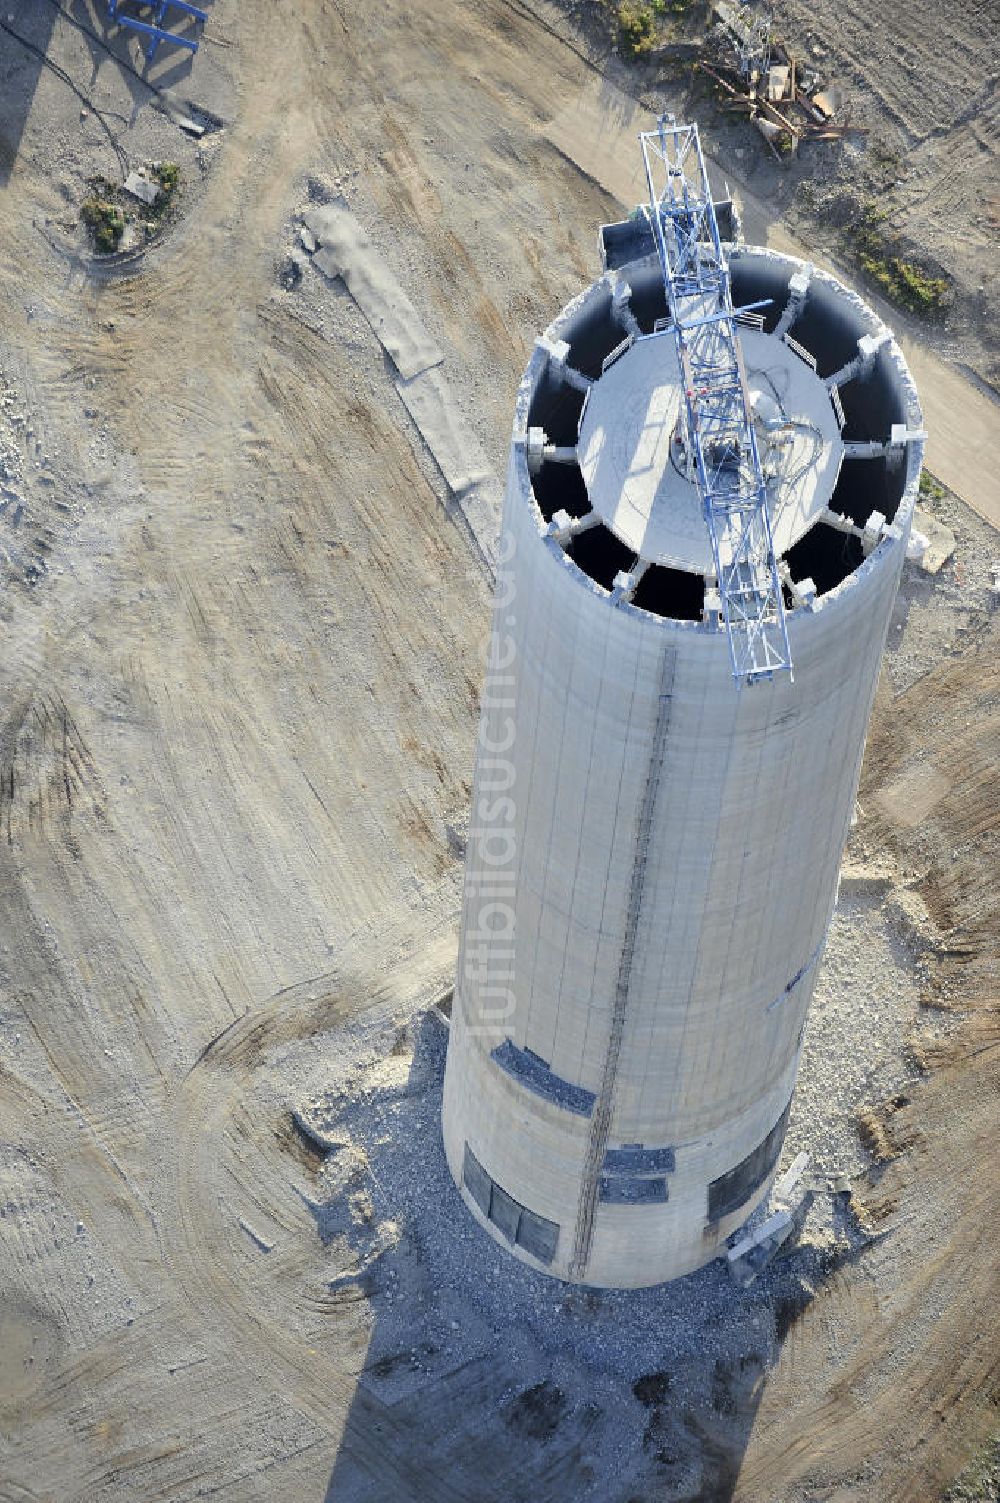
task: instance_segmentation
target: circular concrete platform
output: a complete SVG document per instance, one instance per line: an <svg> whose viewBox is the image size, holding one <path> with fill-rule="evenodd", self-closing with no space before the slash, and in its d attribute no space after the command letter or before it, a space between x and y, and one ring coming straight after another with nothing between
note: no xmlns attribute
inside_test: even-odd
<svg viewBox="0 0 1000 1503"><path fill-rule="evenodd" d="M669 331L637 340L592 386L580 426L577 457L592 506L611 530L641 559L703 575L713 569L711 547L697 487L685 476L682 387L674 335ZM786 343L760 331L742 329L740 335L762 468L769 483L770 513L776 554L782 555L812 524L832 496L844 452L838 422L824 382Z"/></svg>

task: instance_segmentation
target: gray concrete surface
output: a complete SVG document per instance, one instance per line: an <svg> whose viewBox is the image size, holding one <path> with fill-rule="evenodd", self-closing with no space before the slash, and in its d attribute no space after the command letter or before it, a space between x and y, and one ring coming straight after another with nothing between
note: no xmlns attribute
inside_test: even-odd
<svg viewBox="0 0 1000 1503"><path fill-rule="evenodd" d="M562 1277L595 1286L636 1287L679 1277L707 1263L766 1195L778 1150L731 1202L711 1190L777 1132L792 1095L808 1006L834 903L841 857L853 809L865 737L918 487L924 443L918 438L900 452L891 529L872 551L822 585L814 604L788 611L793 673L737 690L724 629L711 619L680 619L667 598L657 614L617 600L609 576L596 583L584 558L549 534L542 479L565 473L562 462L531 471L529 428L559 417L557 349L571 366L590 359L610 289L603 279L582 292L540 336L517 396L490 659L485 677L443 1121L449 1165L471 1214L512 1254ZM585 496L627 547L647 560L682 555L695 501L677 524L678 491L663 411L650 412L649 392L661 390L655 340L622 354L586 392L580 447ZM822 443L811 516L796 485L775 489L771 506L779 548L787 548L829 498L842 448L827 390L812 369L772 336L754 333L746 340L748 364L766 370L795 415L803 408L799 385L781 386L789 363L802 370L810 414L825 412L832 456ZM647 1203L619 1202L602 1187L614 1155L633 1147L664 1156L664 1172L641 1183L657 1195ZM828 277L816 275L809 295L835 310L825 337L854 348L860 327L889 339L873 315ZM891 345L876 397L906 427L920 433L919 404L897 348ZM769 276L783 289L802 263L751 249L740 259L743 276ZM634 296L651 282L663 296L658 267L634 261L621 271ZM547 1071L541 1086L497 1051ZM814 312L811 338L826 366L840 366L822 344ZM606 312L602 346L614 348L617 322ZM684 560L691 570L708 561L692 549ZM624 485L627 517L613 504ZM677 378L667 345L666 382ZM829 531L838 558L844 539Z"/></svg>

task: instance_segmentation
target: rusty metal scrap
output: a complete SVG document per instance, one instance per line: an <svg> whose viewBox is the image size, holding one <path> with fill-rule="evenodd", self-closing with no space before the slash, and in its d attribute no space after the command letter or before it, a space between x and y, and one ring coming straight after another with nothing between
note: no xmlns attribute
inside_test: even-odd
<svg viewBox="0 0 1000 1503"><path fill-rule="evenodd" d="M800 139L826 141L840 138L850 126L849 110L844 112L844 93L836 84L822 85L809 69L800 67L798 61L778 38L768 39L768 67L747 71L738 33L730 16L726 29L737 39L727 35L726 47L729 54L723 62L716 55L716 67L703 58L696 64L723 92L720 107L730 110L745 110L758 127L765 141L776 156L796 153Z"/></svg>

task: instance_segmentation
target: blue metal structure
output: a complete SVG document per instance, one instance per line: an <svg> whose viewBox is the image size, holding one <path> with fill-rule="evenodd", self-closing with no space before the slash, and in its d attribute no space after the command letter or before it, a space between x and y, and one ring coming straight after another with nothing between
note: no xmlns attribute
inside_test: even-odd
<svg viewBox="0 0 1000 1503"><path fill-rule="evenodd" d="M666 294L670 324L659 335L673 335L682 378L688 474L699 490L711 543L723 617L727 629L733 675L738 684L751 683L792 668L780 581L771 530L766 489L750 409L729 277L696 124L676 126L673 117L663 116L655 131L640 133L649 193L648 217L657 248Z"/></svg>
<svg viewBox="0 0 1000 1503"><path fill-rule="evenodd" d="M186 0L141 0L152 5L154 13L151 22L145 22L119 11L120 0L108 0L108 15L121 25L149 37L145 52L146 62L152 62L159 44L165 42L185 48L193 53L198 50L198 41L172 32L164 28L162 24L169 10L177 10L203 22L207 19L207 13Z"/></svg>

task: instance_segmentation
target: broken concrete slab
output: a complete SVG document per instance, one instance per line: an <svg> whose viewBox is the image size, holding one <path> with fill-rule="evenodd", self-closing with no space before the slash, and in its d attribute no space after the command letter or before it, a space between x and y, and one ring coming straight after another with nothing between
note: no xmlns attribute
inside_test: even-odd
<svg viewBox="0 0 1000 1503"><path fill-rule="evenodd" d="M238 1222L240 1227L251 1241L261 1252L270 1253L274 1247L274 1242L265 1237L244 1217L240 1215Z"/></svg>
<svg viewBox="0 0 1000 1503"><path fill-rule="evenodd" d="M753 122L763 137L771 144L782 132L782 128L773 122L760 116L754 116Z"/></svg>
<svg viewBox="0 0 1000 1503"><path fill-rule="evenodd" d="M316 264L328 279L335 280L341 277L343 270L343 265L341 259L335 251L328 247L322 245L315 253L313 258Z"/></svg>
<svg viewBox="0 0 1000 1503"><path fill-rule="evenodd" d="M126 178L123 186L126 192L150 207L154 204L160 191L160 185L150 180L137 171L132 171Z"/></svg>
<svg viewBox="0 0 1000 1503"><path fill-rule="evenodd" d="M823 89L811 95L811 102L821 113L827 119L832 119L843 106L845 96L842 88L835 84L829 84Z"/></svg>
<svg viewBox="0 0 1000 1503"><path fill-rule="evenodd" d="M781 101L789 90L791 71L790 65L779 65L775 64L769 69L767 81L767 100L776 103Z"/></svg>
<svg viewBox="0 0 1000 1503"><path fill-rule="evenodd" d="M913 526L927 541L927 546L916 561L923 572L930 574L936 574L955 551L956 543L954 534L931 514L922 508L915 508Z"/></svg>
<svg viewBox="0 0 1000 1503"><path fill-rule="evenodd" d="M420 318L372 240L342 198L331 203L317 206L305 214L305 225L322 247L312 258L326 276L343 280L405 381L442 362L443 354L428 334Z"/></svg>
<svg viewBox="0 0 1000 1503"><path fill-rule="evenodd" d="M403 402L428 445L452 493L459 494L491 476L490 468L478 440L468 427L456 403L446 379L440 369L424 370L411 380L397 380L396 387Z"/></svg>
<svg viewBox="0 0 1000 1503"><path fill-rule="evenodd" d="M410 380L397 380L396 388L462 511L484 558L492 565L495 556L502 508L502 494L479 442L468 426L441 371L429 368Z"/></svg>
<svg viewBox="0 0 1000 1503"><path fill-rule="evenodd" d="M474 485L456 499L480 552L490 571L495 571L501 524L503 501L502 488L493 476Z"/></svg>
<svg viewBox="0 0 1000 1503"><path fill-rule="evenodd" d="M754 1232L740 1239L726 1254L727 1267L735 1282L742 1287L749 1287L772 1260L783 1245L794 1233L797 1221L788 1211L780 1210L772 1215Z"/></svg>
<svg viewBox="0 0 1000 1503"><path fill-rule="evenodd" d="M875 801L885 813L904 829L916 828L952 789L952 782L946 770L938 766L929 758L906 768L902 773L875 793Z"/></svg>
<svg viewBox="0 0 1000 1503"><path fill-rule="evenodd" d="M786 1207L790 1205L796 1189L811 1161L811 1157L808 1152L802 1151L796 1155L789 1167L774 1186L772 1194L775 1200L782 1203Z"/></svg>

